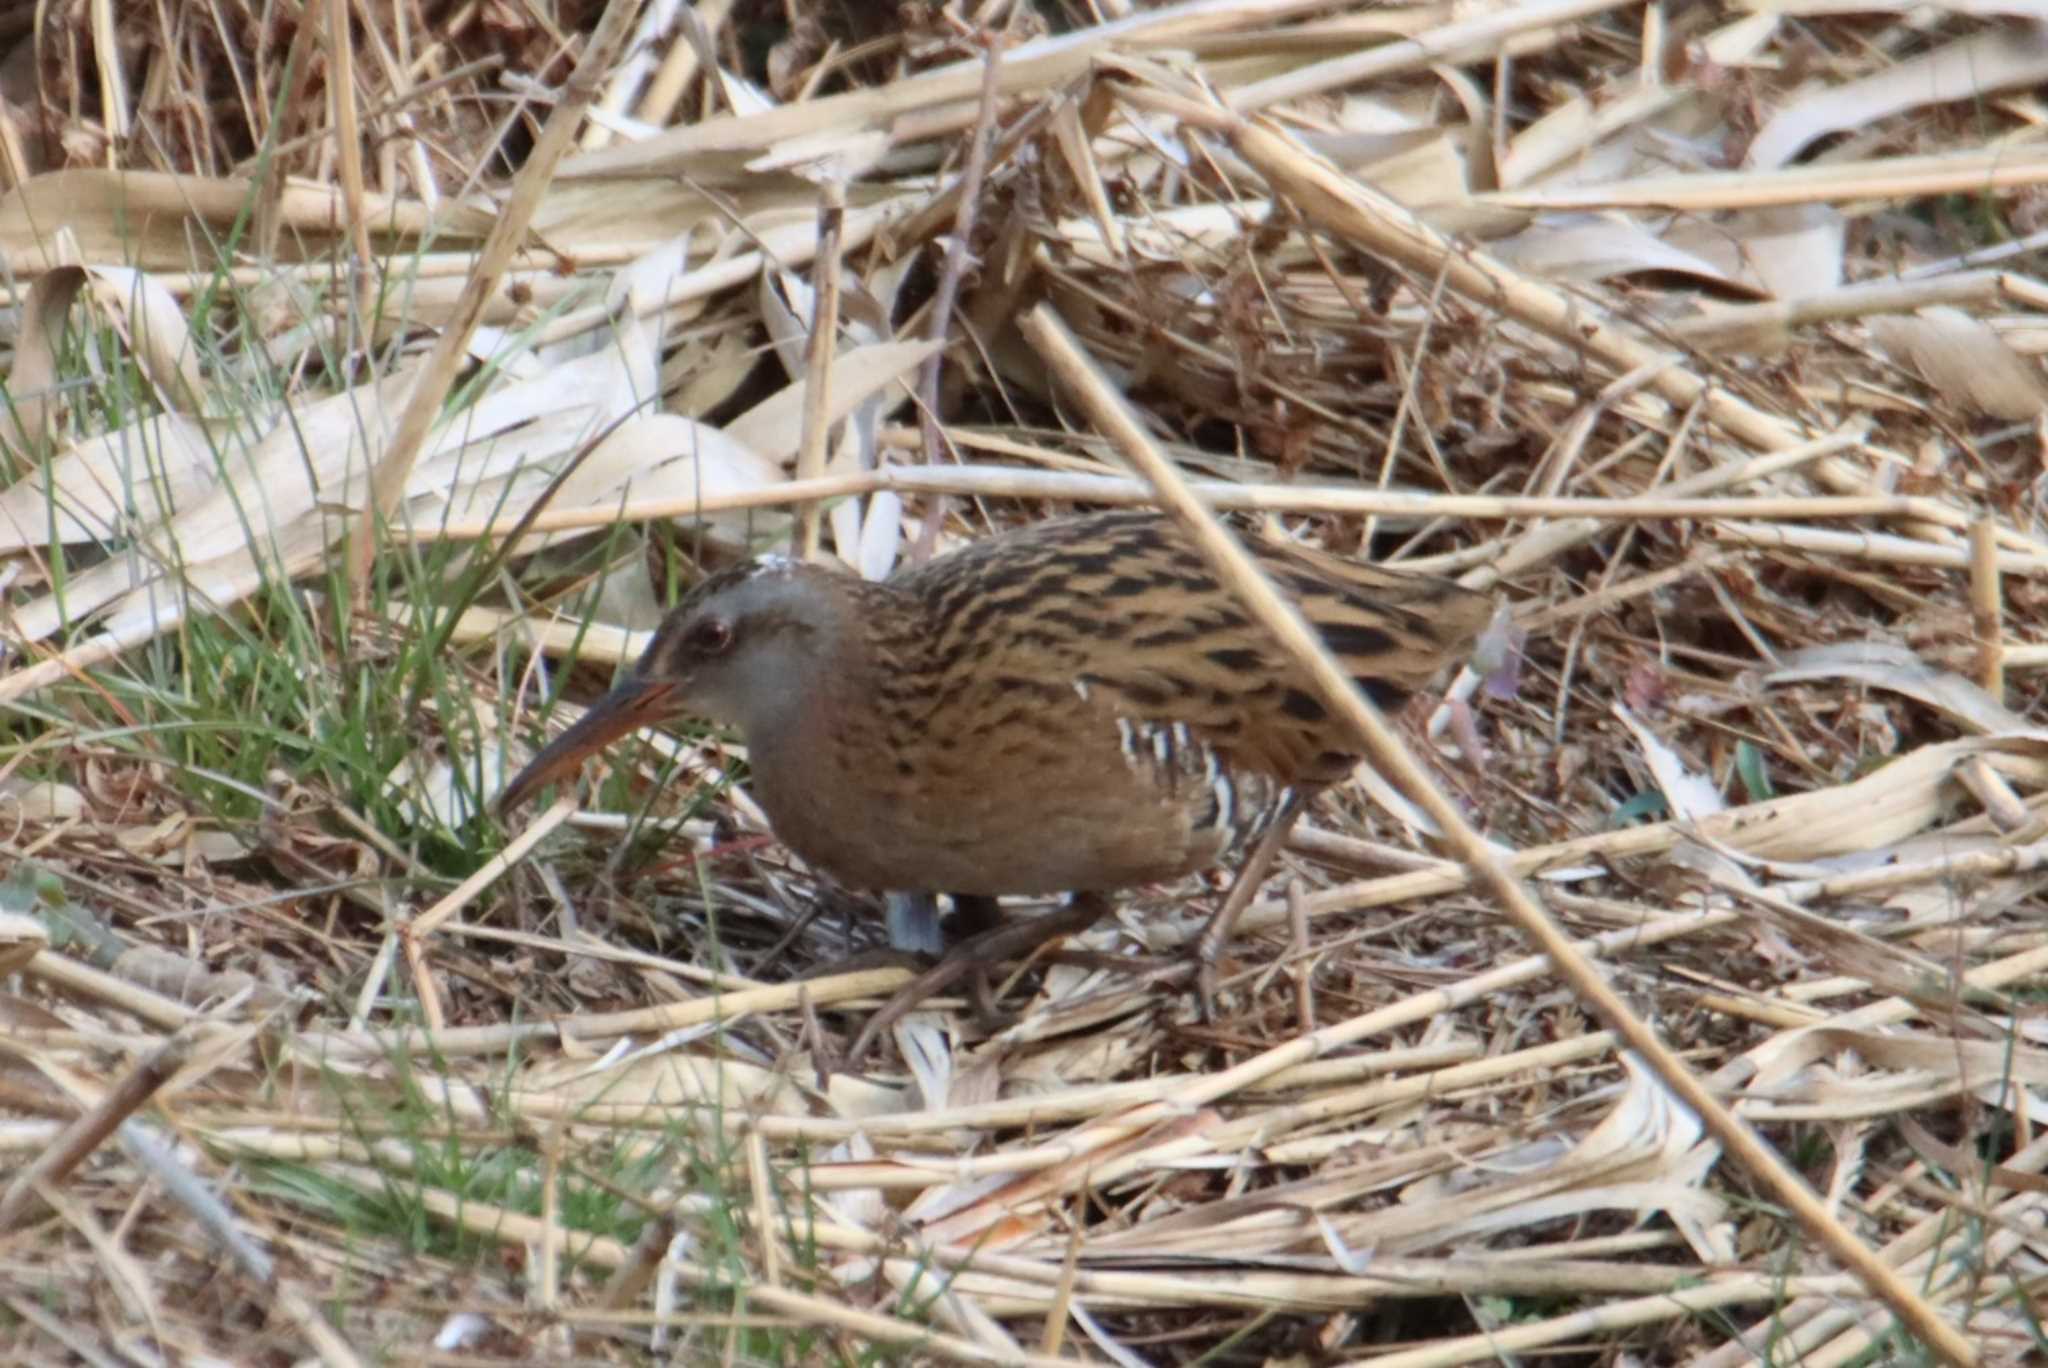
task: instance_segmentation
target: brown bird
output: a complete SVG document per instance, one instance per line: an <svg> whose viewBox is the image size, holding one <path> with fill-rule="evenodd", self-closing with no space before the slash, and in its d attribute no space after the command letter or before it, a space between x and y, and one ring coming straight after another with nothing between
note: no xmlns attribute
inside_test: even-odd
<svg viewBox="0 0 2048 1368"><path fill-rule="evenodd" d="M954 894L964 922L990 923L997 895L1076 893L1074 913L1030 924L1078 928L1107 908L1109 890L1180 877L1223 862L1291 818L1308 795L1347 776L1358 760L1354 738L1328 716L1307 678L1229 592L1170 519L1151 511L1115 511L1065 518L989 537L880 583L774 556L715 573L678 602L631 673L511 782L499 802L507 810L617 736L668 719L695 715L737 727L746 742L754 793L779 838L813 866L848 887L915 895ZM1491 614L1487 598L1444 581L1362 565L1255 533L1245 543L1375 702L1392 706L1468 651ZM1036 942L995 931L955 948L955 966L916 986L923 997L964 968ZM1228 920L1221 916L1204 936L1203 999Z"/></svg>

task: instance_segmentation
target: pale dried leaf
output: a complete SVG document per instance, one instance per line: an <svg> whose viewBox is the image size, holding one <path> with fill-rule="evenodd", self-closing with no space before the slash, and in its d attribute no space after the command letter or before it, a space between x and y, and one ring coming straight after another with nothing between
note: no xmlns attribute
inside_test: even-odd
<svg viewBox="0 0 2048 1368"><path fill-rule="evenodd" d="M745 163L749 172L789 171L810 180L848 182L868 173L891 148L893 140L885 130L828 131L796 137L771 146L766 153Z"/></svg>
<svg viewBox="0 0 2048 1368"><path fill-rule="evenodd" d="M1725 811L1726 805L1710 777L1690 769L1679 755L1638 720L1629 708L1618 702L1611 706L1612 713L1634 736L1652 776L1669 807L1672 817L1684 821L1692 821Z"/></svg>
<svg viewBox="0 0 2048 1368"><path fill-rule="evenodd" d="M408 752L385 777L385 785L401 811L415 828L453 832L463 830L485 807L467 781L472 771L466 762L460 775L445 757Z"/></svg>
<svg viewBox="0 0 2048 1368"><path fill-rule="evenodd" d="M594 1120L611 1107L626 1115L645 1114L657 1120L682 1106L707 1106L762 1115L805 1115L808 1110L800 1091L782 1072L729 1059L713 1059L678 1048L632 1051L617 1062L594 1067L588 1061L555 1058L539 1059L520 1076L515 1096L531 1116L579 1116Z"/></svg>
<svg viewBox="0 0 2048 1368"><path fill-rule="evenodd" d="M673 283L704 263L745 249L745 238L730 231L711 205L700 201L692 207L694 212L679 216L688 226L680 234L673 231L674 218L670 220L664 240L615 272L606 287L605 302L611 311L642 316L652 313L660 302L668 298ZM701 312L705 301L697 298L669 316L673 322L684 322Z"/></svg>
<svg viewBox="0 0 2048 1368"><path fill-rule="evenodd" d="M75 786L55 781L29 781L16 776L0 778L0 823L51 823L75 820L86 815L90 808L85 793Z"/></svg>
<svg viewBox="0 0 2048 1368"><path fill-rule="evenodd" d="M247 449L224 448L221 458L226 477L221 485L180 512L156 534L124 554L69 578L62 589L17 610L14 626L25 641L43 640L67 621L88 617L120 599L123 605L102 626L123 641L143 641L181 620L193 601L213 611L236 603L263 582L266 566L284 576L302 573L316 554L346 530L347 519L331 511L333 504L345 505L365 486L365 473L380 454L414 374L404 370L382 381L309 404ZM184 570L178 584L168 582L175 566Z"/></svg>
<svg viewBox="0 0 2048 1368"><path fill-rule="evenodd" d="M693 418L725 403L735 395L754 370L758 359L749 341L734 330L706 339L688 338L663 367L662 392L671 396L669 406L673 411Z"/></svg>
<svg viewBox="0 0 2048 1368"><path fill-rule="evenodd" d="M1950 671L1935 669L1902 645L1878 640L1821 644L1782 655L1778 666L1761 675L1765 687L1821 679L1851 680L1911 697L1946 715L1971 732L1988 736L2026 731L2028 720L2004 707L1977 684Z"/></svg>
<svg viewBox="0 0 2048 1368"><path fill-rule="evenodd" d="M876 1230L889 1215L889 1209L880 1188L872 1187L844 1188L819 1193L821 1202L840 1219L856 1229ZM821 1158L825 1164L871 1164L877 1159L877 1152L866 1135L857 1132L846 1140L829 1148ZM830 1085L837 1086L846 1076L843 1071L834 1071Z"/></svg>
<svg viewBox="0 0 2048 1368"><path fill-rule="evenodd" d="M736 117L747 118L767 113L777 108L777 103L771 95L753 82L722 67L715 68L715 74L725 98Z"/></svg>
<svg viewBox="0 0 2048 1368"><path fill-rule="evenodd" d="M1520 232L1491 244L1491 249L1505 261L1533 275L1570 280L1597 281L1637 272L1674 272L1693 276L1725 286L1738 287L1743 283L1707 259L1658 238L1634 219L1617 214L1573 216L1547 215Z"/></svg>
<svg viewBox="0 0 2048 1368"><path fill-rule="evenodd" d="M1898 1106L1900 1094L1883 1091L1902 1083L1913 1089L1931 1085L1955 1093L1992 1083L2017 1082L2033 1088L2048 1086L2048 1052L2002 1039L1972 1040L1915 1032L1874 1030L1829 1024L1788 1031L1748 1053L1757 1070L1749 1089L1781 1106L1797 1101L1818 1105L1853 1100L1860 1090L1871 1105ZM1901 1077L1888 1080L1871 1079L1867 1088L1808 1071L1817 1064L1848 1051L1873 1068L1894 1071ZM1882 1114L1875 1109L1860 1114Z"/></svg>
<svg viewBox="0 0 2048 1368"><path fill-rule="evenodd" d="M775 463L733 433L674 414L653 413L630 418L607 434L563 482L554 506L564 508L615 506L628 500L682 500L755 491L780 483L784 477ZM714 535L732 546L745 546L788 526L788 514L772 510L734 510L702 516Z"/></svg>
<svg viewBox="0 0 2048 1368"><path fill-rule="evenodd" d="M825 1096L828 1110L831 1115L849 1119L894 1115L910 1109L913 1104L906 1088L881 1084L865 1077L834 1070L827 1080Z"/></svg>
<svg viewBox="0 0 2048 1368"><path fill-rule="evenodd" d="M1996 92L2048 80L2048 30L2037 22L1989 25L1957 41L1843 85L1818 90L1785 106L1760 130L1750 147L1746 165L1764 170L1785 165L1810 143L1829 133L1866 127L1906 110L1939 103L1982 100Z"/></svg>
<svg viewBox="0 0 2048 1368"><path fill-rule="evenodd" d="M954 1066L951 1040L942 1014L925 1011L912 1011L896 1022L892 1033L911 1075L922 1104L927 1110L940 1110L949 1106Z"/></svg>
<svg viewBox="0 0 2048 1368"><path fill-rule="evenodd" d="M1438 210L1463 203L1471 192L1469 167L1459 134L1447 129L1430 131L1427 136L1410 139L1404 148L1371 158L1355 166L1357 174L1386 193L1417 208Z"/></svg>
<svg viewBox="0 0 2048 1368"><path fill-rule="evenodd" d="M203 423L176 413L163 413L78 442L30 470L26 477L0 493L0 554L51 545L110 542L131 538L175 515L217 484L220 472L214 436Z"/></svg>
<svg viewBox="0 0 2048 1368"><path fill-rule="evenodd" d="M2017 354L1988 325L1954 308L1938 306L1920 310L1915 316L1874 318L1868 325L1873 339L1903 366L1916 373L1934 392L1976 413L2006 421L2023 421L2038 416L2048 404L2048 390L2034 362Z"/></svg>
<svg viewBox="0 0 2048 1368"><path fill-rule="evenodd" d="M198 353L185 318L184 310L161 280L147 273L109 265L86 266L93 297L107 310L157 392L158 398L174 411L195 412L201 407L206 391L198 362Z"/></svg>
<svg viewBox="0 0 2048 1368"><path fill-rule="evenodd" d="M894 569L902 538L903 500L894 490L882 490L868 498L866 516L861 527L857 552L852 559L858 573L870 580L887 579Z"/></svg>
<svg viewBox="0 0 2048 1368"><path fill-rule="evenodd" d="M770 342L787 376L800 379L807 374L807 353L815 307L815 293L806 281L789 271L763 270L756 282L758 312L766 327Z"/></svg>
<svg viewBox="0 0 2048 1368"><path fill-rule="evenodd" d="M1886 847L1926 829L1944 815L1955 765L1980 754L2001 771L2020 776L2030 786L2048 785L2048 733L2031 730L1991 737L1936 743L1910 751L1851 783L1766 804L1734 809L1701 820L1699 831L1751 855L1775 859L1819 859Z"/></svg>
<svg viewBox="0 0 2048 1368"><path fill-rule="evenodd" d="M1736 211L1706 219L1682 216L1673 221L1666 235L1671 245L1708 261L1731 278L1767 296L1788 300L1825 293L1838 287L1843 277L1847 218L1831 205L1814 204L1763 207Z"/></svg>
<svg viewBox="0 0 2048 1368"><path fill-rule="evenodd" d="M907 383L910 374L941 346L930 340L879 343L849 349L837 355L830 369L830 390L826 421L836 423L852 413L871 396L883 394L892 383ZM731 438L774 462L793 458L800 444L803 419L804 383L799 379L733 420L725 429Z"/></svg>
<svg viewBox="0 0 2048 1368"><path fill-rule="evenodd" d="M0 911L0 978L25 969L31 961L48 946L48 930L32 917L11 912Z"/></svg>

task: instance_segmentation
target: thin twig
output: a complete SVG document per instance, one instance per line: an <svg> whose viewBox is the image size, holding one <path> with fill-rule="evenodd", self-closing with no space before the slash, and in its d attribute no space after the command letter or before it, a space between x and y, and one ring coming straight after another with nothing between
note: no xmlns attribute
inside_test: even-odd
<svg viewBox="0 0 2048 1368"><path fill-rule="evenodd" d="M87 1157L130 1116L145 1105L190 1057L196 1039L192 1026L180 1028L134 1065L111 1090L84 1111L15 1179L0 1199L0 1233L12 1229L23 1216L39 1186L57 1183Z"/></svg>
<svg viewBox="0 0 2048 1368"><path fill-rule="evenodd" d="M835 176L826 176L821 183L818 222L818 249L813 265L813 308L807 346L802 434L796 464L796 479L809 480L823 477L828 453L831 372L836 350L841 290L841 254L845 215L845 185ZM821 505L813 501L801 508L797 554L806 561L817 558Z"/></svg>
<svg viewBox="0 0 2048 1368"><path fill-rule="evenodd" d="M927 462L936 462L946 446L940 420L941 380L947 337L957 298L972 254L972 240L995 124L1002 50L996 34L977 34L983 53L983 74L977 118L969 145L967 162L958 187L959 198L945 262L931 305L928 336L943 345L926 361L919 387L920 420ZM941 493L930 502L910 562L921 563L930 558L946 513L946 497Z"/></svg>
<svg viewBox="0 0 2048 1368"><path fill-rule="evenodd" d="M1973 631L1976 649L1977 682L1996 700L2003 704L2005 692L2003 649L2003 595L1996 520L1987 516L1972 524L1970 544L1970 595Z"/></svg>

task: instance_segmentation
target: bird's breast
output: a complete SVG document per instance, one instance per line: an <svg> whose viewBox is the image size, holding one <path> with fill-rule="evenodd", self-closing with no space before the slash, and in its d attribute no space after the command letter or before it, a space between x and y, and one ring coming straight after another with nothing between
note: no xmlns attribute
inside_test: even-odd
<svg viewBox="0 0 2048 1368"><path fill-rule="evenodd" d="M770 740L752 743L755 791L778 836L807 861L842 883L867 889L1004 895L1111 889L1179 877L1215 864L1268 825L1290 791L1283 782L1232 761L1188 724L1121 717L1070 683L1059 692L1005 689L979 709L954 707L949 721L907 737L886 739L851 727L798 755Z"/></svg>

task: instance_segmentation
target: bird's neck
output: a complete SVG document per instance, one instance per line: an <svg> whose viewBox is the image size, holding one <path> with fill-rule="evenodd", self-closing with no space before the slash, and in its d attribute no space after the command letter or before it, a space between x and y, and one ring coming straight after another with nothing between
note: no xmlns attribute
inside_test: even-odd
<svg viewBox="0 0 2048 1368"><path fill-rule="evenodd" d="M803 645L758 685L742 723L757 788L786 796L795 786L833 782L842 768L882 763L875 701L912 662L904 659L896 634L874 632L877 617L892 617L903 610L887 586L851 581L830 586L838 600L833 611L818 614Z"/></svg>

